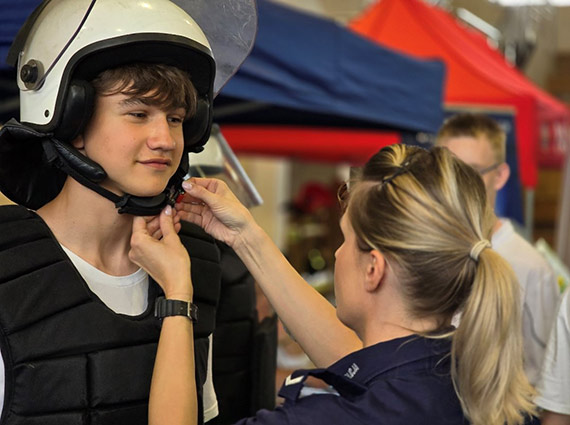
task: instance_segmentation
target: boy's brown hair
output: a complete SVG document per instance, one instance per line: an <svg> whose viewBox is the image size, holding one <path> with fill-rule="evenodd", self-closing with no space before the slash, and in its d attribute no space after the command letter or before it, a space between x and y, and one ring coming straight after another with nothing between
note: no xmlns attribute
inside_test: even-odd
<svg viewBox="0 0 570 425"><path fill-rule="evenodd" d="M496 163L502 163L506 161L506 135L497 122L485 114L475 113L460 113L446 120L437 135L436 142L437 145L444 144L447 139L458 137L472 137L478 139L484 139L488 141L493 151Z"/></svg>
<svg viewBox="0 0 570 425"><path fill-rule="evenodd" d="M143 103L159 107L165 110L176 109L181 107L186 110L186 119L192 118L196 112L197 92L188 73L176 67L167 65L157 64L136 63L102 71L91 83L97 95L103 96L121 93L134 98L139 98Z"/></svg>

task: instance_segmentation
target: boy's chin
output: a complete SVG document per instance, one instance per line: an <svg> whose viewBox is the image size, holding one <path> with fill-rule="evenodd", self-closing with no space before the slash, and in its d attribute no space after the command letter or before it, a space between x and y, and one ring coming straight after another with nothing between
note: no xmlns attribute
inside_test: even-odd
<svg viewBox="0 0 570 425"><path fill-rule="evenodd" d="M147 198L151 198L159 195L163 193L165 189L164 187L163 189L159 190L138 191L135 193L131 193L132 196Z"/></svg>
<svg viewBox="0 0 570 425"><path fill-rule="evenodd" d="M157 196L164 192L167 187L158 187L150 188L148 187L143 189L139 188L123 188L120 196L127 193L130 195L135 197L150 198ZM119 193L114 192L117 194Z"/></svg>

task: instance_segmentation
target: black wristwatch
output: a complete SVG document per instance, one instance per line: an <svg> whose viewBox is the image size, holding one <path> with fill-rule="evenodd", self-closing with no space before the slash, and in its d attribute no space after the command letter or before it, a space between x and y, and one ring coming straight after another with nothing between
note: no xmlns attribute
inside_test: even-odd
<svg viewBox="0 0 570 425"><path fill-rule="evenodd" d="M198 308L194 303L179 300L167 299L163 296L156 298L154 316L161 319L165 317L181 315L189 318L192 322L196 323L198 320Z"/></svg>

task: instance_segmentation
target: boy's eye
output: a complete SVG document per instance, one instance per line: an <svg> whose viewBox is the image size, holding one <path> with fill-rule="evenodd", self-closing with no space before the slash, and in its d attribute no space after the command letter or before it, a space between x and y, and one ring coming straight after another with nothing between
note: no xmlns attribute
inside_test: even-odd
<svg viewBox="0 0 570 425"><path fill-rule="evenodd" d="M142 118L146 117L146 113L142 112L129 112L129 115L134 117L137 118Z"/></svg>
<svg viewBox="0 0 570 425"><path fill-rule="evenodd" d="M169 116L169 121L174 124L181 124L183 122L183 118L179 116L171 116L170 118Z"/></svg>

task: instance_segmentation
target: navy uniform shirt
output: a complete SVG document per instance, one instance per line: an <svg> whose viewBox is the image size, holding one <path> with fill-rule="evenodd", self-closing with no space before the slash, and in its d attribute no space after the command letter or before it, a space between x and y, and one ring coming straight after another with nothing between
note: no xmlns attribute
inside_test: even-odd
<svg viewBox="0 0 570 425"><path fill-rule="evenodd" d="M285 403L273 411L262 410L254 417L237 422L242 425L265 424L327 424L413 425L418 424L458 425L469 424L464 417L450 377L450 339L438 340L425 338L414 335L376 344L348 355L326 369L304 370L297 371L287 378L279 393L285 399ZM329 384L336 392L328 394L318 394L302 397L301 392L304 380L310 375L318 378Z"/></svg>

